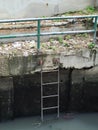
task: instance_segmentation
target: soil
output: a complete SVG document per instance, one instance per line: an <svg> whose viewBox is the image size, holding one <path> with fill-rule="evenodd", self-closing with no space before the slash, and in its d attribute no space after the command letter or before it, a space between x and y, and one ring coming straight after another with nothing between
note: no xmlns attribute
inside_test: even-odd
<svg viewBox="0 0 98 130"><path fill-rule="evenodd" d="M85 33L83 34L70 35L58 36L54 37L52 36L46 41L41 42L40 51L44 53L48 50L51 51L56 52L54 53L59 53L63 51L76 49L76 50L80 50L82 48L88 48L93 46L94 47L92 44L93 44L93 36L94 35ZM18 39L17 41L15 38L15 41L9 42L8 38L5 43L1 41L0 48L0 55L8 55L6 56L13 55L11 56L17 55L21 55L28 56L28 55L33 53L33 54L37 52L37 43L35 39L29 40ZM60 30L64 30L64 28L68 29L71 28L71 30L78 29L76 28L81 28L81 27L86 29L91 28L92 28L93 22L93 20L91 19L79 19L74 21L72 18L72 20L68 19L69 20L56 20L50 21L52 20L45 21L41 21L42 30L40 31L45 32L47 32L48 29L52 27L53 31L57 29L58 27L62 29ZM0 34L2 35L9 34L30 33L36 33L37 31L37 23L35 22L26 22L24 23L4 23L0 24ZM71 12L70 16L71 15L77 15L77 12ZM65 15L61 15L62 18ZM78 16L79 14L81 12L78 12ZM68 15L68 13L64 14L67 15Z"/></svg>

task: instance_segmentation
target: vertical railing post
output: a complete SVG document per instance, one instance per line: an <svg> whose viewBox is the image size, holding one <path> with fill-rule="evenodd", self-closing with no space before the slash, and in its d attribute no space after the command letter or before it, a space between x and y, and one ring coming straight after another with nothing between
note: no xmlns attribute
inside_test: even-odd
<svg viewBox="0 0 98 130"><path fill-rule="evenodd" d="M98 17L96 15L94 23L94 37L93 42L96 43L96 37L97 25Z"/></svg>
<svg viewBox="0 0 98 130"><path fill-rule="evenodd" d="M40 20L38 20L37 23L37 48L39 51L40 47Z"/></svg>

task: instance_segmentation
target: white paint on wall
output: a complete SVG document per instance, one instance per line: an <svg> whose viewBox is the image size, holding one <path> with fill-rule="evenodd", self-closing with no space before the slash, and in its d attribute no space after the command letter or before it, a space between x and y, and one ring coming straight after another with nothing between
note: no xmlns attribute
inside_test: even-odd
<svg viewBox="0 0 98 130"><path fill-rule="evenodd" d="M86 7L90 5L94 5L94 0L0 0L0 19L13 18L35 17L50 16L60 13L63 13L67 11L71 11L84 9Z"/></svg>

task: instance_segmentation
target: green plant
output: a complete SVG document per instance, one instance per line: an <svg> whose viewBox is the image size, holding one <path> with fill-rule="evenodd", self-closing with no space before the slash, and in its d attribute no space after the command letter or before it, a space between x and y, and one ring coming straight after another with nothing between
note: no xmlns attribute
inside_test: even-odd
<svg viewBox="0 0 98 130"><path fill-rule="evenodd" d="M52 21L56 22L60 22L62 20L58 19L56 19Z"/></svg>
<svg viewBox="0 0 98 130"><path fill-rule="evenodd" d="M1 41L0 46L3 46L5 44L2 42Z"/></svg>
<svg viewBox="0 0 98 130"><path fill-rule="evenodd" d="M96 12L97 10L97 8L95 8L92 6L87 6L84 10L76 11L70 11L63 14L64 15L66 16L71 15L78 15L76 14L80 15L78 14L83 15L92 14Z"/></svg>
<svg viewBox="0 0 98 130"><path fill-rule="evenodd" d="M84 34L77 34L78 37L83 37L87 38L88 36L88 34L86 33L82 33Z"/></svg>
<svg viewBox="0 0 98 130"><path fill-rule="evenodd" d="M90 49L93 49L95 47L95 43L92 42L88 44L88 48Z"/></svg>
<svg viewBox="0 0 98 130"><path fill-rule="evenodd" d="M61 43L63 43L63 38L64 37L60 36L58 38L59 43L63 44Z"/></svg>
<svg viewBox="0 0 98 130"><path fill-rule="evenodd" d="M45 45L44 43L40 45L44 48L46 47L46 44Z"/></svg>
<svg viewBox="0 0 98 130"><path fill-rule="evenodd" d="M73 14L74 14L78 11L71 11L64 13L65 16Z"/></svg>
<svg viewBox="0 0 98 130"><path fill-rule="evenodd" d="M64 42L64 46L67 47L69 47L68 43Z"/></svg>
<svg viewBox="0 0 98 130"><path fill-rule="evenodd" d="M83 33L83 37L87 38L88 36L88 34L87 33Z"/></svg>
<svg viewBox="0 0 98 130"><path fill-rule="evenodd" d="M67 35L66 38L67 40L71 39L71 35Z"/></svg>
<svg viewBox="0 0 98 130"><path fill-rule="evenodd" d="M82 15L84 14L83 10L81 10L76 12L79 14Z"/></svg>
<svg viewBox="0 0 98 130"><path fill-rule="evenodd" d="M49 39L50 44L51 43L55 40L51 38L52 39Z"/></svg>
<svg viewBox="0 0 98 130"><path fill-rule="evenodd" d="M56 48L53 46L48 46L48 50L49 49L55 50Z"/></svg>
<svg viewBox="0 0 98 130"><path fill-rule="evenodd" d="M91 13L91 14L95 12L95 8L93 6L89 6L86 8L86 12Z"/></svg>
<svg viewBox="0 0 98 130"><path fill-rule="evenodd" d="M55 47L52 48L54 52L56 49Z"/></svg>
<svg viewBox="0 0 98 130"><path fill-rule="evenodd" d="M46 16L42 16L42 18L46 18Z"/></svg>
<svg viewBox="0 0 98 130"><path fill-rule="evenodd" d="M56 47L54 46L48 46L48 49L50 49L54 51L56 50Z"/></svg>
<svg viewBox="0 0 98 130"><path fill-rule="evenodd" d="M52 49L52 46L49 46L48 49Z"/></svg>

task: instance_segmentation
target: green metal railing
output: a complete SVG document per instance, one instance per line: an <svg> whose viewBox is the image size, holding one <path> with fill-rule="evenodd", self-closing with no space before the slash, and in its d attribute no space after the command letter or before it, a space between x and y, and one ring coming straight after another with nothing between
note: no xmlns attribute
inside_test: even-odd
<svg viewBox="0 0 98 130"><path fill-rule="evenodd" d="M72 16L58 17L54 17L38 18L34 18L18 19L14 19L4 20L0 20L0 23L6 23L21 22L26 22L33 21L37 21L37 33L32 33L20 34L4 35L0 35L0 39L14 38L27 37L35 37L36 35L37 39L37 49L40 49L40 38L41 36L54 35L59 35L70 34L85 33L94 33L94 38L93 36L94 42L95 44L96 42L96 33L97 29L98 15L87 15L83 16ZM56 32L49 32L41 33L41 21L48 20L57 20L72 19L84 19L86 18L90 18L94 19L94 25L93 29L89 30L80 30L72 31Z"/></svg>

